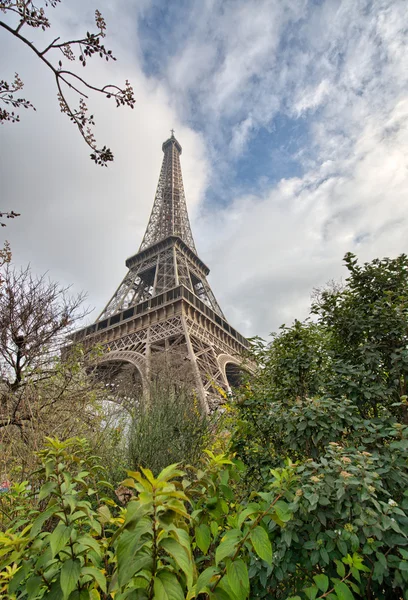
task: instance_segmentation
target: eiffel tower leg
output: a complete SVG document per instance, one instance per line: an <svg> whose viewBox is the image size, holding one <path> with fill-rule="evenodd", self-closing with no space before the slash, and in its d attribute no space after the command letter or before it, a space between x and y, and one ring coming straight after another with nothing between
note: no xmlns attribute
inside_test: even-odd
<svg viewBox="0 0 408 600"><path fill-rule="evenodd" d="M186 321L183 314L181 318L188 352L188 356L191 362L196 382L198 395L203 408L208 414L209 408L202 380L198 366L196 357L193 348L191 341L189 332Z"/></svg>
<svg viewBox="0 0 408 600"><path fill-rule="evenodd" d="M150 393L151 371L151 356L150 333L150 326L146 333L145 356L145 361L146 384L143 390L143 399L147 406L150 402Z"/></svg>

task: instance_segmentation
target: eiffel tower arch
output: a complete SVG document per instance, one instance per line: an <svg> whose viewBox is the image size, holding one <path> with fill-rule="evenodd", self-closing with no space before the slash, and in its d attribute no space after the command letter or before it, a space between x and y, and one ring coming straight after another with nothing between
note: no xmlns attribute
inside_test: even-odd
<svg viewBox="0 0 408 600"><path fill-rule="evenodd" d="M153 362L159 354L177 356L181 364L187 362L194 379L195 387L204 409L208 411L217 406L224 391L230 391L230 379L237 380L237 374L249 345L248 341L228 323L207 281L209 269L199 257L195 246L188 215L180 162L182 149L173 132L171 137L164 142L162 148L164 155L151 215L138 252L126 260L127 273L94 323L75 333L71 339L86 346L101 345L104 352L99 364L103 366L131 365L139 377L143 389L148 386Z"/></svg>

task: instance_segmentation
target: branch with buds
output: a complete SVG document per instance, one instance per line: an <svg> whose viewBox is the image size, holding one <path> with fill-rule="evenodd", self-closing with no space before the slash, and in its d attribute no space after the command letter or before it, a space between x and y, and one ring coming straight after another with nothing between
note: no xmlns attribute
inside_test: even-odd
<svg viewBox="0 0 408 600"><path fill-rule="evenodd" d="M9 211L11 212L0 212L0 219L4 218L11 219L12 219L21 215L20 214L13 211ZM0 221L0 225L1 227L5 227L6 225L4 222Z"/></svg>
<svg viewBox="0 0 408 600"><path fill-rule="evenodd" d="M0 19L0 26L25 43L54 74L57 88L57 95L61 110L75 124L84 140L92 150L91 158L97 164L104 166L114 158L111 150L105 146L98 148L92 128L95 124L93 115L88 115L88 108L85 101L88 97L88 92L92 91L100 93L109 99L114 97L117 107L126 105L133 109L135 104L134 91L127 80L123 88L113 85L106 85L102 87L93 86L72 70L63 68L63 60L72 62L78 59L83 67L87 66L87 61L95 55L106 60L116 60L111 51L106 48L102 41L106 34L106 23L99 10L95 10L96 33L87 32L85 37L61 42L60 37L56 38L41 51L26 37L20 33L23 26L42 29L44 31L51 26L44 8L55 7L61 0L44 0L45 7L37 7L32 0L0 0L0 12L18 15L18 22L11 25ZM23 87L23 83L17 73L12 84L0 80L0 101L14 108L34 108L30 101L15 96ZM0 109L0 123L7 121L15 122L19 120L19 115L7 109ZM68 90L80 95L78 107L72 106L65 95ZM55 52L62 54L62 59L54 60Z"/></svg>

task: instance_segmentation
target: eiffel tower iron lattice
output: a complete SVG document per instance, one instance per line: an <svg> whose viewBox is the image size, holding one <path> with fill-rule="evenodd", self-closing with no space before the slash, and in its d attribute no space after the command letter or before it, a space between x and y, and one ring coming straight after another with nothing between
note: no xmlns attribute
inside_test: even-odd
<svg viewBox="0 0 408 600"><path fill-rule="evenodd" d="M74 333L72 340L88 346L100 344L104 350L100 365L124 364L129 363L138 370L143 387L148 387L150 368L153 355L157 353L176 353L182 361L189 361L194 377L196 389L205 410L211 410L220 402L220 390L228 391L237 373L249 344L246 339L228 324L207 280L209 269L198 257L189 221L180 164L181 146L172 133L171 137L164 142L162 148L164 155L157 189L148 225L138 252L126 260L128 272L94 324Z"/></svg>

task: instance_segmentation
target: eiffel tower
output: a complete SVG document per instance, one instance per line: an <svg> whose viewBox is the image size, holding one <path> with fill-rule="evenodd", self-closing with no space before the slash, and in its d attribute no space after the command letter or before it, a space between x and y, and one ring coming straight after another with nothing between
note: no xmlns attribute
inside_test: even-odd
<svg viewBox="0 0 408 600"><path fill-rule="evenodd" d="M76 332L72 339L88 347L98 344L105 349L99 365L121 365L130 363L135 368L144 388L148 387L150 368L153 356L159 353L175 353L191 367L195 388L205 410L210 411L219 404L221 396L220 390L227 392L238 382L244 355L249 346L248 341L228 323L207 281L209 270L197 253L188 216L180 162L182 148L171 130L171 137L164 142L162 148L164 155L157 189L148 225L138 252L126 260L127 273L94 324Z"/></svg>

